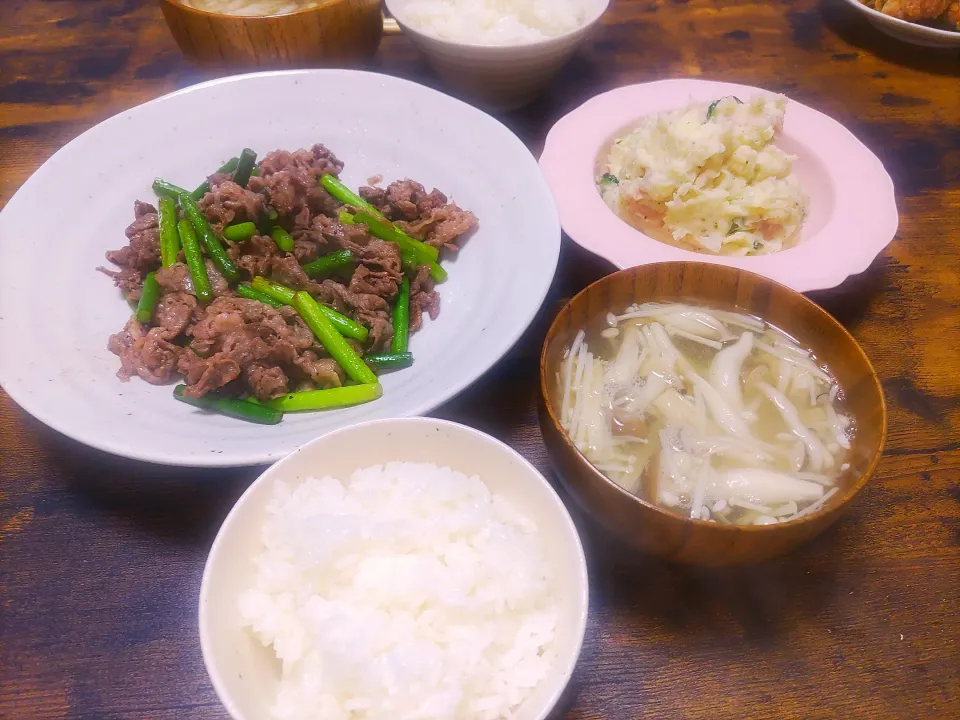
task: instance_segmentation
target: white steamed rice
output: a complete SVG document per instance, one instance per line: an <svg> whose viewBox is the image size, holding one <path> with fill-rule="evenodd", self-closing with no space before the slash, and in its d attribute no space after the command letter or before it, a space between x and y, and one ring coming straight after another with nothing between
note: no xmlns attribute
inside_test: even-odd
<svg viewBox="0 0 960 720"><path fill-rule="evenodd" d="M318 0L182 0L184 5L212 13L247 16L264 16L284 14L318 6L321 2Z"/></svg>
<svg viewBox="0 0 960 720"><path fill-rule="evenodd" d="M398 7L398 15L414 29L429 35L454 42L487 45L508 45L535 42L562 35L585 24L593 4L590 0L414 0Z"/></svg>
<svg viewBox="0 0 960 720"><path fill-rule="evenodd" d="M545 560L536 525L490 491L479 478L434 465L393 462L358 470L345 483L332 477L310 478L295 487L278 482L262 535L264 549L256 559L256 584L239 598L242 619L282 662L282 677L272 717L292 720L433 719L506 719L547 674L554 657L552 643L558 616L551 571Z"/></svg>

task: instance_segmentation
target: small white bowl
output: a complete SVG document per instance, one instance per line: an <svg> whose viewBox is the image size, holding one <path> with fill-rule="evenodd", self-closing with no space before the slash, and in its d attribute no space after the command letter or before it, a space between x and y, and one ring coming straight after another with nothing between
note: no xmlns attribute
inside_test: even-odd
<svg viewBox="0 0 960 720"><path fill-rule="evenodd" d="M204 571L199 598L199 632L204 661L215 690L233 720L264 720L275 699L281 667L271 648L265 648L241 622L238 605L239 595L254 583L253 557L261 550L261 532L276 480L292 483L323 474L346 478L356 469L393 461L430 462L469 474L477 474L493 493L502 495L539 526L548 563L553 564L562 614L554 644L558 659L551 673L518 709L515 720L543 720L556 705L571 676L582 646L588 607L588 587L586 563L579 536L563 503L545 478L518 453L497 440L477 430L451 422L429 418L375 420L337 430L308 443L264 472L243 494L225 520L213 544Z"/></svg>
<svg viewBox="0 0 960 720"><path fill-rule="evenodd" d="M935 28L891 17L865 5L858 0L844 0L866 16L869 22L886 35L905 42L921 46L939 48L953 48L960 47L960 32Z"/></svg>
<svg viewBox="0 0 960 720"><path fill-rule="evenodd" d="M591 0L587 20L582 26L557 37L530 43L494 46L462 43L438 38L415 28L407 20L405 10L411 0L386 0L386 6L402 31L424 53L439 76L449 86L460 89L471 99L489 108L503 111L516 109L533 101L590 34L609 5L609 0Z"/></svg>

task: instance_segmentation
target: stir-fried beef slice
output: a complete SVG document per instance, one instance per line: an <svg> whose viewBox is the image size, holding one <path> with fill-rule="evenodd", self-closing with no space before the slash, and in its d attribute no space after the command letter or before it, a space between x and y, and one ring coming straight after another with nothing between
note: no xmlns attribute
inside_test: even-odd
<svg viewBox="0 0 960 720"><path fill-rule="evenodd" d="M245 270L252 275L266 275L270 269L272 259L278 251L275 242L269 237L262 235L255 235L245 241L227 247L227 253L237 266Z"/></svg>
<svg viewBox="0 0 960 720"><path fill-rule="evenodd" d="M390 317L390 308L386 300L375 294L354 292L340 283L331 279L326 279L317 287L316 292L321 301L332 306L342 313L354 315L356 320L369 328L370 350L374 352L383 351L389 344L393 335L393 329Z"/></svg>
<svg viewBox="0 0 960 720"><path fill-rule="evenodd" d="M301 238L294 239L294 248L293 253L298 263L305 264L317 259L319 255L319 250L316 244L312 240Z"/></svg>
<svg viewBox="0 0 960 720"><path fill-rule="evenodd" d="M314 231L311 236L320 248L321 254L332 252L343 249L356 253L370 242L371 238L365 225L346 225L335 219L322 215L317 215L313 220L312 226Z"/></svg>
<svg viewBox="0 0 960 720"><path fill-rule="evenodd" d="M396 244L372 238L366 245L356 247L354 251L361 263L355 270L348 289L353 293L378 295L383 298L393 298L397 293L402 277L402 263L399 248Z"/></svg>
<svg viewBox="0 0 960 720"><path fill-rule="evenodd" d="M135 207L135 219L125 230L125 235L131 240L145 231L149 229L158 228L159 224L159 217L155 210L152 212L143 212L144 208L136 200Z"/></svg>
<svg viewBox="0 0 960 720"><path fill-rule="evenodd" d="M287 368L294 367L298 356L298 350L293 343L285 339L277 339L270 347L268 353L264 358L265 362Z"/></svg>
<svg viewBox="0 0 960 720"><path fill-rule="evenodd" d="M139 273L141 278L160 262L158 216L152 206L137 201L134 208L136 219L124 230L129 244L116 251L107 251L106 256L107 260L122 268L128 268Z"/></svg>
<svg viewBox="0 0 960 720"><path fill-rule="evenodd" d="M303 290L314 291L317 285L306 273L293 255L275 256L271 262L271 276L277 282L296 290Z"/></svg>
<svg viewBox="0 0 960 720"><path fill-rule="evenodd" d="M354 272L349 285L349 290L356 294L371 294L386 298L392 298L397 294L399 283L399 278L385 271L373 271L364 265L359 265Z"/></svg>
<svg viewBox="0 0 960 720"><path fill-rule="evenodd" d="M241 370L240 365L230 357L218 355L208 359L204 359L194 356L187 360L183 359L193 354L188 352L182 353L178 366L179 372L184 375L187 386L184 390L184 394L190 397L201 397L210 392L221 388L240 376Z"/></svg>
<svg viewBox="0 0 960 720"><path fill-rule="evenodd" d="M307 193L307 202L311 211L316 214L324 214L332 217L336 217L344 206L323 188L318 185L309 189Z"/></svg>
<svg viewBox="0 0 960 720"><path fill-rule="evenodd" d="M96 269L113 279L115 285L132 301L139 299L143 281L143 277L140 272L129 267L121 267L118 271L109 269L100 265Z"/></svg>
<svg viewBox="0 0 960 720"><path fill-rule="evenodd" d="M288 392L289 386L288 379L282 368L275 365L270 365L260 362L253 362L246 366L243 371L245 381L255 396L262 401L278 397Z"/></svg>
<svg viewBox="0 0 960 720"><path fill-rule="evenodd" d="M390 308L383 298L373 294L354 293L342 284L331 279L325 279L317 290L323 301L333 306L342 312L348 312L352 309L369 314L386 311Z"/></svg>
<svg viewBox="0 0 960 720"><path fill-rule="evenodd" d="M230 307L218 307L219 300L216 300L207 307L204 313L188 332L193 338L191 345L192 349L200 356L207 357L218 351L223 337L233 333L242 332L246 324L242 314Z"/></svg>
<svg viewBox="0 0 960 720"><path fill-rule="evenodd" d="M360 262L375 271L382 271L396 278L399 283L402 273L402 260L399 245L368 236L365 245L353 244L352 252L356 255Z"/></svg>
<svg viewBox="0 0 960 720"><path fill-rule="evenodd" d="M121 360L121 367L117 374L121 380L127 381L136 374L136 356L134 348L137 341L144 337L143 327L132 315L123 330L109 337L107 346L108 350L118 356Z"/></svg>
<svg viewBox="0 0 960 720"><path fill-rule="evenodd" d="M390 346L394 333L392 322L388 312L383 311L369 312L358 310L357 315L358 321L369 328L368 341L370 345L370 352L375 353L386 352Z"/></svg>
<svg viewBox="0 0 960 720"><path fill-rule="evenodd" d="M291 228L295 230L309 228L311 225L312 216L311 209L308 205L303 205L292 218L291 223Z"/></svg>
<svg viewBox="0 0 960 720"><path fill-rule="evenodd" d="M260 177L265 178L281 172L295 169L312 173L314 161L313 152L302 149L293 152L279 149L266 154L259 162Z"/></svg>
<svg viewBox="0 0 960 720"><path fill-rule="evenodd" d="M384 188L368 186L361 186L358 192L359 196L382 212L388 208L387 199L387 192Z"/></svg>
<svg viewBox="0 0 960 720"><path fill-rule="evenodd" d="M121 380L126 381L135 375L153 384L164 384L169 382L173 377L181 351L179 347L169 342L163 335L163 329L157 328L144 334L142 325L132 316L123 331L110 337L107 348L121 359L121 367L117 374Z"/></svg>
<svg viewBox="0 0 960 720"><path fill-rule="evenodd" d="M198 204L206 217L210 222L221 227L235 222L256 221L265 211L263 194L242 187L230 180L226 180L215 186L204 196Z"/></svg>
<svg viewBox="0 0 960 720"><path fill-rule="evenodd" d="M181 369L190 385L192 394L203 394L231 382L242 374L242 381L261 399L278 396L289 389L287 371L296 367L298 353L313 347L315 340L310 330L292 308L276 309L259 302L236 297L222 297L214 300L189 332L194 337L191 347L197 354L183 361ZM237 374L232 374L232 367L226 360L238 366ZM253 364L258 364L261 368L251 372ZM214 368L208 372L207 366Z"/></svg>
<svg viewBox="0 0 960 720"><path fill-rule="evenodd" d="M210 187L216 186L233 179L233 172L222 173L218 172L212 174L207 177L207 181Z"/></svg>
<svg viewBox="0 0 960 720"><path fill-rule="evenodd" d="M360 188L359 193L362 198L379 209L391 220L402 220L413 221L446 204L448 199L443 193L435 189L428 193L420 183L409 179L394 181L385 189L366 186Z"/></svg>
<svg viewBox="0 0 960 720"><path fill-rule="evenodd" d="M182 333L194 318L198 308L197 300L193 295L186 292L178 292L164 295L158 302L154 314L153 322L155 326L154 330L159 331L165 339L172 340Z"/></svg>
<svg viewBox="0 0 960 720"><path fill-rule="evenodd" d="M216 297L230 295L232 291L230 290L228 282L220 272L212 260L208 258L205 261L206 272L211 286L212 294Z"/></svg>
<svg viewBox="0 0 960 720"><path fill-rule="evenodd" d="M188 266L182 262L177 262L166 268L162 267L156 271L155 277L163 292L168 293L176 293L185 292L193 294L194 290Z"/></svg>
<svg viewBox="0 0 960 720"><path fill-rule="evenodd" d="M309 169L291 165L288 169L281 170L250 179L249 186L251 190L258 192L266 192L269 196L271 205L283 216L296 215L306 204L307 191L316 185L316 179Z"/></svg>
<svg viewBox="0 0 960 720"><path fill-rule="evenodd" d="M422 319L425 312L435 321L438 317L440 309L440 296L433 288L433 281L429 277L429 266L420 266L417 275L411 283L409 320L410 332L417 332L422 326Z"/></svg>
<svg viewBox="0 0 960 720"><path fill-rule="evenodd" d="M398 221L395 225L409 235L438 248L445 247L450 250L455 251L460 248L453 242L458 238L477 227L479 221L472 212L461 209L453 202L430 210L420 219L408 222Z"/></svg>
<svg viewBox="0 0 960 720"><path fill-rule="evenodd" d="M330 358L319 358L313 351L305 351L295 361L296 367L308 378L321 388L338 387L342 386L344 378L344 372L337 362Z"/></svg>
<svg viewBox="0 0 960 720"><path fill-rule="evenodd" d="M157 214L157 209L152 204L136 200L134 204L134 212L135 218L139 218L145 215L152 214Z"/></svg>
<svg viewBox="0 0 960 720"><path fill-rule="evenodd" d="M318 175L329 174L335 176L339 176L344 167L344 163L338 159L334 153L328 149L325 145L319 143L312 146L311 150L314 160L313 165Z"/></svg>
<svg viewBox="0 0 960 720"><path fill-rule="evenodd" d="M282 215L296 215L306 206L317 212L337 211L338 203L317 185L321 174L338 175L344 164L322 145L315 145L310 151L300 150L293 152L278 150L267 154L260 163L260 177L250 178L249 189L259 192L267 191L271 204Z"/></svg>

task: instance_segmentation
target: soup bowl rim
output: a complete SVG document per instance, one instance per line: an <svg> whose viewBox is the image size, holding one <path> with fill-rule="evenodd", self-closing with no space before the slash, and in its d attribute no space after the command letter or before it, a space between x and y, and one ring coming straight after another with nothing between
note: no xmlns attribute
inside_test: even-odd
<svg viewBox="0 0 960 720"><path fill-rule="evenodd" d="M549 422L567 448L574 453L580 464L590 475L594 482L615 490L623 500L658 514L667 521L687 523L721 533L751 532L756 533L772 533L787 527L796 528L838 511L854 498L874 475L885 448L888 428L886 399L876 371L862 347L843 325L824 309L801 293L783 284L762 275L730 266L694 261L667 261L620 269L589 284L566 303L551 323L541 350L540 365L540 391L542 406L549 418ZM557 325L564 313L598 286L610 282L617 276L648 273L663 265L708 267L711 272L751 276L760 283L775 287L799 298L804 304L813 308L821 320L838 328L858 354L875 386L880 402L880 434L878 446L865 469L855 483L843 488L821 508L816 511L794 519L765 525L724 524L682 515L663 508L626 490L600 471L576 446L558 418L548 386L547 367L550 355L550 348L559 332ZM744 307L741 311L752 312ZM790 328L782 328L786 333Z"/></svg>
<svg viewBox="0 0 960 720"><path fill-rule="evenodd" d="M339 4L347 0L322 0L321 4L281 13L256 14L252 15L212 11L202 9L186 4L181 0L161 0L161 2L174 6L183 11L211 18L247 21L270 20L283 20L292 19L322 11L333 5Z"/></svg>

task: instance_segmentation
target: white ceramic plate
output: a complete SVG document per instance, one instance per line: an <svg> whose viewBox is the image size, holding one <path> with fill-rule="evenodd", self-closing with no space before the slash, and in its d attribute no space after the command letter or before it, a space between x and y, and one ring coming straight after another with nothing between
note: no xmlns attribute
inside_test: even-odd
<svg viewBox="0 0 960 720"><path fill-rule="evenodd" d="M882 13L865 5L858 0L844 0L865 16L869 22L882 32L889 36L911 44L928 47L941 48L955 48L960 47L960 32L931 27L898 19Z"/></svg>
<svg viewBox="0 0 960 720"><path fill-rule="evenodd" d="M548 675L516 711L515 720L541 720L549 716L570 678L582 646L588 610L588 575L583 549L569 513L549 482L523 457L499 441L471 427L432 418L408 418L364 423L337 431L316 440L269 468L245 491L222 524L206 562L199 597L199 634L204 661L215 690L233 720L263 720L275 701L281 666L272 649L266 649L241 622L237 597L254 583L254 558L262 551L261 529L278 480L294 486L308 478L328 474L345 481L354 470L392 461L430 462L481 478L491 492L503 497L538 526L547 562L553 566L560 614L553 645L554 659Z"/></svg>
<svg viewBox="0 0 960 720"><path fill-rule="evenodd" d="M62 148L29 179L0 214L0 384L29 414L78 441L115 454L163 464L193 466L236 466L272 462L321 434L365 419L425 414L469 385L506 353L533 320L556 270L561 232L554 202L533 157L519 139L492 117L436 91L389 76L340 70L248 74L198 85L153 101L105 121ZM151 183L155 175L190 187L245 146L261 152L306 147L322 141L346 163L343 181L356 187L377 173L387 181L409 177L441 190L480 218L480 228L447 267L450 279L441 287L441 314L411 339L414 367L383 377L384 395L379 401L351 409L287 416L278 426L264 427L203 413L172 399L172 386L154 387L136 377L126 384L115 376L120 361L106 349L108 336L122 329L130 311L109 278L96 271L107 250L123 246L135 199L152 200Z"/></svg>
<svg viewBox="0 0 960 720"><path fill-rule="evenodd" d="M627 86L596 96L558 121L548 134L540 164L558 204L564 231L577 243L623 269L656 262L687 261L718 263L758 273L801 292L834 287L851 275L863 272L895 236L899 222L892 181L877 157L840 124L820 112L791 100L787 106L783 131L776 144L797 157L793 168L810 201L799 244L777 253L746 257L732 257L696 252L669 245L645 235L619 218L604 202L596 188L595 168L598 154L618 134L644 116L684 107L692 101L710 101L732 94L743 99L764 91L753 87L696 79L677 79Z"/></svg>

